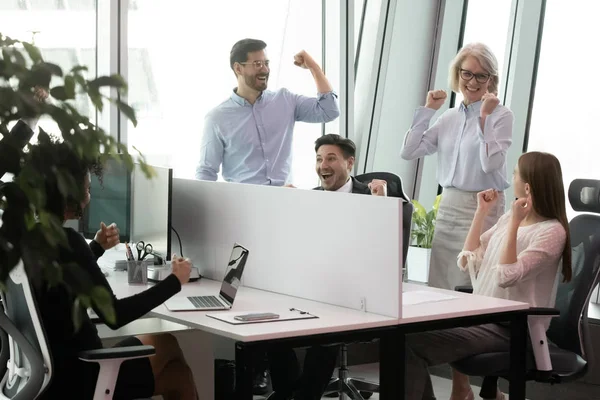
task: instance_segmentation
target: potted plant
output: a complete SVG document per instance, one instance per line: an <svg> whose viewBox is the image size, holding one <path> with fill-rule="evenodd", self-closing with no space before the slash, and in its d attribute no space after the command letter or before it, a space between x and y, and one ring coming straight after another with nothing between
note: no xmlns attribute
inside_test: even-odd
<svg viewBox="0 0 600 400"><path fill-rule="evenodd" d="M431 210L427 211L417 200L412 200L414 208L412 219L413 225L411 235L413 242L409 249L407 257L407 267L409 280L423 282L427 282L428 278L429 264L431 252L431 248L435 227L435 223L441 195L437 195Z"/></svg>
<svg viewBox="0 0 600 400"><path fill-rule="evenodd" d="M6 37L0 33L0 133L2 140L0 147L0 180L0 210L2 220L0 226L0 286L4 283L9 273L22 258L26 271L34 285L47 284L63 284L77 296L73 316L80 315L76 307L90 307L92 303L101 308L109 320L114 318L109 294L105 289L93 286L89 277L82 269L55 263L58 247L67 243L61 220L45 210L44 179L55 179L63 197L81 198L82 194L70 173L58 167L51 157L44 161L42 172L32 160L33 155L28 151L30 136L24 138L11 131L11 124L23 119L48 116L56 123L60 135L55 132L46 133L43 121L39 125L38 141L49 140L50 135L60 136L64 142L69 143L82 160L96 160L120 155L130 170L134 165L134 160L128 153L126 146L97 126L87 117L79 113L73 102L77 96L84 96L90 100L96 110L101 112L106 102L112 103L136 125L135 112L130 106L120 100L119 95L124 94L127 88L125 81L118 75L95 77L86 77L86 66L77 66L65 72L57 65L45 61L38 48L31 44ZM39 87L48 91L51 97L46 102L34 96ZM139 163L148 177L152 176L153 172L140 155ZM5 173L16 175L19 179L2 178ZM59 78L60 84L51 85L53 76ZM107 92L117 94L108 97Z"/></svg>

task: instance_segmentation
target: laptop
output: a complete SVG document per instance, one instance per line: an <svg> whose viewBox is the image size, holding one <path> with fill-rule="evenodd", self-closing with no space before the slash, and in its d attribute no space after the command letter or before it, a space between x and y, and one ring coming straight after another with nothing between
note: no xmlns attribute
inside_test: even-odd
<svg viewBox="0 0 600 400"><path fill-rule="evenodd" d="M216 310L226 310L231 309L239 286L249 252L245 247L235 243L233 247L227 267L227 271L218 296L174 296L164 303L167 309L171 311L193 311Z"/></svg>

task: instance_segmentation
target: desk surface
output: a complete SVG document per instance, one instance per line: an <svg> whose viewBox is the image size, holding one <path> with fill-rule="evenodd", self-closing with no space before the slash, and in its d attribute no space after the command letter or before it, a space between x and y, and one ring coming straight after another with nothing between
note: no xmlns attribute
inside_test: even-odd
<svg viewBox="0 0 600 400"><path fill-rule="evenodd" d="M397 319L380 315L358 311L345 308L245 287L240 287L237 294L233 308L230 312L235 313L244 313L258 311L280 312L295 308L306 311L319 317L314 319L272 322L242 325L233 325L211 318L205 315L215 311L183 311L171 312L163 305L154 309L151 315L222 336L245 342L337 332L397 325ZM118 272L112 271L108 278L115 295L120 298L136 294L144 290L146 286L136 285L128 285L125 272ZM203 279L197 282L185 284L178 296L189 296L218 295L221 283L207 279Z"/></svg>
<svg viewBox="0 0 600 400"><path fill-rule="evenodd" d="M403 318L399 321L395 318L345 308L308 300L245 287L240 287L231 313L243 313L259 311L281 312L293 307L318 316L319 318L302 320L273 322L241 325L233 325L208 317L209 311L171 312L163 304L152 311L151 316L157 317L235 340L247 342L330 333L382 327L459 317L520 310L528 308L528 304L505 300L452 292L458 298L450 300L412 305L403 307ZM130 296L145 290L147 286L127 284L126 272L111 271L108 279L116 296L120 298ZM203 279L198 282L186 284L179 294L185 296L214 295L218 294L220 282ZM421 290L446 291L413 284L404 284L404 291Z"/></svg>
<svg viewBox="0 0 600 400"><path fill-rule="evenodd" d="M403 292L420 290L433 291L452 295L457 297L456 299L448 300L441 302L431 302L407 306L403 306L402 318L400 320L399 324L407 324L419 322L488 314L521 310L530 308L528 303L519 302L501 299L433 288L419 284L403 283Z"/></svg>

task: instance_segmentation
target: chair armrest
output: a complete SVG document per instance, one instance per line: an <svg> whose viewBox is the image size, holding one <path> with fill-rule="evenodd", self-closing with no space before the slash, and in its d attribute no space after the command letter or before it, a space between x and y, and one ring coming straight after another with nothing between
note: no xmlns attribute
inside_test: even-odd
<svg viewBox="0 0 600 400"><path fill-rule="evenodd" d="M461 286L456 286L454 290L459 292L468 293L473 293L473 287L469 285L465 285Z"/></svg>
<svg viewBox="0 0 600 400"><path fill-rule="evenodd" d="M84 361L97 361L113 359L126 359L146 357L156 354L154 346L143 345L139 346L135 346L97 349L79 352L79 358Z"/></svg>
<svg viewBox="0 0 600 400"><path fill-rule="evenodd" d="M559 310L554 308L536 307L530 307L528 311L528 315L535 316L557 316L561 315Z"/></svg>
<svg viewBox="0 0 600 400"><path fill-rule="evenodd" d="M528 316L528 327L537 370L544 372L549 372L553 370L548 345L548 340L546 334L546 323L554 316L556 316L553 309L541 309L542 314Z"/></svg>
<svg viewBox="0 0 600 400"><path fill-rule="evenodd" d="M136 358L143 358L151 356L155 354L155 350L154 346L143 345L136 346L109 348L83 351L79 353L79 359L88 362L93 362L98 363L100 367L97 380L93 400L111 398L115 388L121 364L125 361Z"/></svg>

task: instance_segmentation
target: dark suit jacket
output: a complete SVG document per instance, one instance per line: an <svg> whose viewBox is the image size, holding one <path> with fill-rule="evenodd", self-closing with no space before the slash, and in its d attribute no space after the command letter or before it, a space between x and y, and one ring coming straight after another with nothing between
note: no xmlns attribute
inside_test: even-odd
<svg viewBox="0 0 600 400"><path fill-rule="evenodd" d="M359 194L364 194L371 195L371 191L368 187L368 186L360 182L353 177L351 177L353 184L352 193ZM320 186L313 189L314 190L325 190Z"/></svg>

